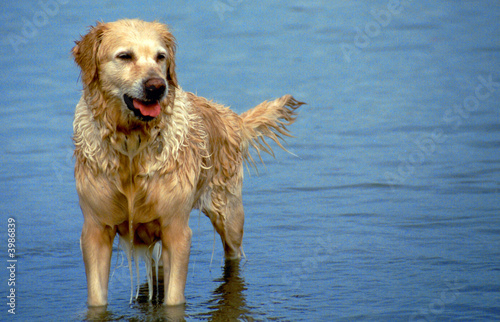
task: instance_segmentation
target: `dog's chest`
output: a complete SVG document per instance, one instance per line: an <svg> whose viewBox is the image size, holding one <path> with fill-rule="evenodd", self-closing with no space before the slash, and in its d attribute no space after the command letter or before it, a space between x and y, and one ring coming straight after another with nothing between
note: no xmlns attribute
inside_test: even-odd
<svg viewBox="0 0 500 322"><path fill-rule="evenodd" d="M188 153L189 157L183 162L171 157L161 161L163 144L159 143L144 149L133 158L124 154L120 155L120 167L114 181L117 188L125 198L120 200L127 203L122 206L126 209L127 217L133 216L137 222L147 222L179 212L192 206L196 190L196 185L199 180L200 168L193 162L197 159L186 150L180 151L181 159ZM128 146L132 141L128 139Z"/></svg>
<svg viewBox="0 0 500 322"><path fill-rule="evenodd" d="M161 207L164 202L161 191L167 192L166 187L174 185L175 178L171 175L158 176L156 173L145 173L138 169L143 169L143 165L141 165L136 162L123 162L120 166L120 170L109 183L111 190L115 190L122 198L113 198L115 202L121 203L119 207L121 210L120 219L114 224L119 224L120 222L132 220L136 223L147 223L159 219L162 215Z"/></svg>
<svg viewBox="0 0 500 322"><path fill-rule="evenodd" d="M158 146L162 145L150 136L147 136L140 132L132 132L127 134L123 133L115 133L111 138L111 146L117 151L132 160L143 150L148 147L154 146Z"/></svg>
<svg viewBox="0 0 500 322"><path fill-rule="evenodd" d="M110 226L117 225L134 217L134 222L148 222L162 218L167 218L176 213L189 211L197 197L196 191L201 189L200 182L200 175L203 155L208 153L200 153L197 145L187 141L176 146L157 133L144 136L130 131L126 133L115 133L104 146L108 147L109 151L101 153L109 158L97 159L97 173L86 167L78 167L76 172L81 178L81 193L90 197L86 199L91 207L97 211L103 222ZM96 179L88 181L88 177Z"/></svg>

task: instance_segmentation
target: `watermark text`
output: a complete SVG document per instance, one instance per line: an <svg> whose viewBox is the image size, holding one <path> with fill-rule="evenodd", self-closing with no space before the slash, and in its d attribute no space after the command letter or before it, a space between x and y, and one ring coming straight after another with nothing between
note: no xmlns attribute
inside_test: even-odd
<svg viewBox="0 0 500 322"><path fill-rule="evenodd" d="M8 309L8 313L15 314L16 304L16 268L17 263L16 254L16 222L14 218L9 218L7 226L7 253L8 257L7 262L7 269L9 273L9 277L7 282L8 290L7 303Z"/></svg>

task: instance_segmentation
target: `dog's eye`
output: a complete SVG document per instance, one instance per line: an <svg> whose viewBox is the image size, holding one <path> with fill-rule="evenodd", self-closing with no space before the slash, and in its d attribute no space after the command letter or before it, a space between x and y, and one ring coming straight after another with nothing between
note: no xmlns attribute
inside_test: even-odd
<svg viewBox="0 0 500 322"><path fill-rule="evenodd" d="M116 56L118 59L125 60L131 60L132 58L132 54L127 52L123 52L121 53L120 53Z"/></svg>
<svg viewBox="0 0 500 322"><path fill-rule="evenodd" d="M157 58L158 61L162 61L162 60L166 59L166 54L162 53L158 53Z"/></svg>

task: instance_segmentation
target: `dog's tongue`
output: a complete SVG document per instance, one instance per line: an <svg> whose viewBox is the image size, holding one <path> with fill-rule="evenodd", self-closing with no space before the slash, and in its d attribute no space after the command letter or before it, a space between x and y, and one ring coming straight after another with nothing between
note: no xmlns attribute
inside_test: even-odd
<svg viewBox="0 0 500 322"><path fill-rule="evenodd" d="M133 104L136 109L140 110L141 114L145 116L156 117L161 113L161 107L158 101L155 102L151 104L145 104L145 103L135 99L133 99Z"/></svg>

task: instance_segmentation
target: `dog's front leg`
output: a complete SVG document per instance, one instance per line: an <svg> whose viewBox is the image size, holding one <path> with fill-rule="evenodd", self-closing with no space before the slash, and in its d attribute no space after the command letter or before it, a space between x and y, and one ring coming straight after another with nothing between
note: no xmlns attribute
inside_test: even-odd
<svg viewBox="0 0 500 322"><path fill-rule="evenodd" d="M113 241L116 233L116 229L110 227L97 224L93 218L86 217L84 221L81 238L81 245L87 278L88 302L88 306L103 306L107 305L108 284Z"/></svg>
<svg viewBox="0 0 500 322"><path fill-rule="evenodd" d="M188 225L187 221L179 220L171 223L162 229L162 246L163 244L162 256L164 267L164 280L165 290L164 305L177 305L185 303L184 291L187 277L192 232Z"/></svg>

